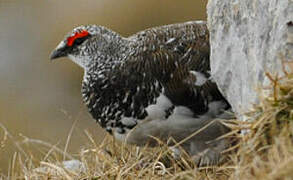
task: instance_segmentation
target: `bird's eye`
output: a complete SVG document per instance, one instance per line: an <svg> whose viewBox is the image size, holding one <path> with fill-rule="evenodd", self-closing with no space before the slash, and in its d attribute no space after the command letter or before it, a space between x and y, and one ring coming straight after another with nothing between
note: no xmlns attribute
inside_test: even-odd
<svg viewBox="0 0 293 180"><path fill-rule="evenodd" d="M81 37L83 38L79 38L75 39L74 43L72 44L76 45L79 45L83 43L86 39L86 37Z"/></svg>

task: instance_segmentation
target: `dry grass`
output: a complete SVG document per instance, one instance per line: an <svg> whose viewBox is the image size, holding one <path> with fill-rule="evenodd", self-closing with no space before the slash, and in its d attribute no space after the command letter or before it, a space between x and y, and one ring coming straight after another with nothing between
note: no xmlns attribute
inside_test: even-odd
<svg viewBox="0 0 293 180"><path fill-rule="evenodd" d="M238 142L223 154L227 155L227 160L224 164L214 167L197 168L193 163L188 161L188 157L183 158L176 160L172 159L171 153L167 146L163 145L157 148L138 148L117 143L108 135L101 144L96 144L91 135L87 133L91 146L82 150L79 155L73 157L56 146L37 140L26 138L21 142L15 144L18 149L15 153L11 162L9 172L6 176L2 174L2 178L19 179L293 179L293 74L288 73L285 77L277 79L268 74L272 83L270 96L262 97L261 103L255 106L254 110L248 114L249 120L245 122L233 121L226 122L227 125L231 127L232 132L226 136L238 139ZM62 162L64 158L69 159L78 159L84 164L80 171L70 171L63 167ZM0 134L3 140L0 139L0 154L3 147L4 149L7 138L12 138L8 131L3 127L4 133ZM32 147L36 148L36 145L40 146L43 153L43 157L34 157ZM22 148L27 145L30 148Z"/></svg>

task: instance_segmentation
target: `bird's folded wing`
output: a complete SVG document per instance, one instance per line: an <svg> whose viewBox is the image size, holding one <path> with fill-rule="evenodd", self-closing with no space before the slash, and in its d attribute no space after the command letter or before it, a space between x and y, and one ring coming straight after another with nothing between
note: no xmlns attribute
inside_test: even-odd
<svg viewBox="0 0 293 180"><path fill-rule="evenodd" d="M185 24L178 24L149 29L128 38L132 41L133 48L136 49L131 56L127 58L125 65L125 69L129 69L131 67L132 71L136 71L153 78L145 78L151 80L156 79L161 83L164 88L165 94L170 98L173 103L180 105L187 105L194 106L194 101L198 101L196 106L201 105L204 110L207 103L204 101L208 100L208 95L210 100L223 98L219 92L215 83L210 80L210 71L209 54L210 50L209 45L209 34L205 23L190 22ZM201 78L190 71L192 71L199 73L207 79L202 84L198 85L197 83Z"/></svg>

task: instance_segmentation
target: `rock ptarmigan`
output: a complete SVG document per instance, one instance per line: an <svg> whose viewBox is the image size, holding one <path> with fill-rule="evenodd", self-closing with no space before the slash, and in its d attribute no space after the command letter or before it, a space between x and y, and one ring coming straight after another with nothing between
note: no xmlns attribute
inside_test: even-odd
<svg viewBox="0 0 293 180"><path fill-rule="evenodd" d="M209 54L210 56L209 35L205 21L194 21L184 23L168 25L147 29L126 38L113 31L102 26L93 25L79 26L66 35L51 55L51 59L62 57L68 57L84 69L84 76L82 84L82 94L84 102L87 106L90 113L97 122L117 139L129 143L141 146L147 144L152 146L158 143L153 137L166 141L171 137L178 142L211 122L208 127L182 144L182 147L202 165L207 164L215 164L218 160L220 153L228 145L225 140L214 140L229 130L215 119L231 117L225 112L230 109L229 103L224 99L210 75Z"/></svg>

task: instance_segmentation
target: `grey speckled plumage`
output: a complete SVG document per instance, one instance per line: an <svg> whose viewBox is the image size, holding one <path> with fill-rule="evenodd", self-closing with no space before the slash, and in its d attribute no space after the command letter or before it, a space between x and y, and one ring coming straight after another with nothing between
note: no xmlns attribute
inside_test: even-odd
<svg viewBox="0 0 293 180"><path fill-rule="evenodd" d="M82 93L84 101L94 119L104 128L118 139L139 145L148 143L152 145L156 142L149 136L156 136L166 141L171 135L175 140L180 141L209 122L217 118L226 116L224 111L228 110L230 106L220 93L216 85L210 78L209 51L209 35L205 21L194 21L185 23L168 25L144 30L126 38L104 27L94 25L77 27L64 38L52 54L51 59L66 56L70 58L85 70L82 86ZM228 130L218 123L214 123L207 130L183 145L192 156L209 148L206 142L213 140Z"/></svg>

